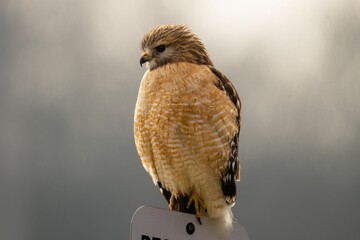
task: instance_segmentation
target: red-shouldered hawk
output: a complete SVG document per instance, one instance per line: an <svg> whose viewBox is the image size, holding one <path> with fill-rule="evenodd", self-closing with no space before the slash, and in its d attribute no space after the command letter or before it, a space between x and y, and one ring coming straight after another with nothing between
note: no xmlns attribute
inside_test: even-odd
<svg viewBox="0 0 360 240"><path fill-rule="evenodd" d="M149 31L143 38L141 43L142 55L140 59L140 65L147 63L147 70L143 77L139 91L135 112L135 140L137 149L144 167L151 176L154 183L158 185L169 204L169 209L193 213L200 220L200 215L205 214L212 218L222 218L226 226L231 226L232 220L231 208L236 201L236 187L235 182L240 179L240 165L238 157L238 146L240 126L240 112L241 104L237 93L231 82L218 70L214 67L203 44L197 36L185 25L161 25Z"/></svg>

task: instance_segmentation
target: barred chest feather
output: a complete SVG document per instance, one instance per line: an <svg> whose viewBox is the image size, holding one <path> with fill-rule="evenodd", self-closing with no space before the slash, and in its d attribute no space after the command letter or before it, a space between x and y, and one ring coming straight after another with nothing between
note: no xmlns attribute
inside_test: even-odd
<svg viewBox="0 0 360 240"><path fill-rule="evenodd" d="M227 163L231 152L231 140L238 130L237 117L237 109L224 92L219 90L214 84L215 76L206 66L186 63L174 63L146 72L142 80L135 111L135 141L143 166L149 173L155 183L160 182L164 188L176 194L188 195L193 191L198 192L211 211L211 204L215 202L218 206L226 205L221 187L220 179L224 169L228 167Z"/></svg>

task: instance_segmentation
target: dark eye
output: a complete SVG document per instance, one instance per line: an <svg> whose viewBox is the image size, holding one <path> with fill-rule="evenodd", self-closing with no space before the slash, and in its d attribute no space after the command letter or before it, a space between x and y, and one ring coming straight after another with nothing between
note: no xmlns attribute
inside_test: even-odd
<svg viewBox="0 0 360 240"><path fill-rule="evenodd" d="M156 47L156 51L160 53L165 51L166 48L165 45L160 45Z"/></svg>

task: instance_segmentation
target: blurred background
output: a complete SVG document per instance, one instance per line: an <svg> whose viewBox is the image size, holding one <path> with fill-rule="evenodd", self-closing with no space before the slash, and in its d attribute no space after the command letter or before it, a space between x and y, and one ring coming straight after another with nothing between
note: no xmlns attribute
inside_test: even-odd
<svg viewBox="0 0 360 240"><path fill-rule="evenodd" d="M242 179L238 186L238 200L233 210L236 218L247 230L251 239L360 239L360 4L359 0L298 0L282 1L278 0L170 1L124 1L106 0L100 1L70 0L55 1L37 0L0 1L0 240L128 239L132 214L141 204L167 208L165 201L140 163L133 140L133 115L139 84L145 69L139 66L140 49L139 44L144 33L154 26L165 23L187 23L206 45L214 63L234 84L242 100L242 127L240 141L240 154L242 165Z"/></svg>

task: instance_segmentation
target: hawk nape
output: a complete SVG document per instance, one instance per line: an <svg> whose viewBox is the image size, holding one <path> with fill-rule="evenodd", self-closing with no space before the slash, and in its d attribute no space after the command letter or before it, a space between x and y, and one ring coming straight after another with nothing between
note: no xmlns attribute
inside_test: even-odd
<svg viewBox="0 0 360 240"><path fill-rule="evenodd" d="M143 38L141 44L142 55L140 59L140 65L146 63L148 69L143 77L139 91L135 112L135 122L134 126L136 146L144 167L158 186L169 204L169 209L196 214L197 219L206 214L211 218L218 218L225 228L230 229L233 221L231 209L236 199L236 181L240 179L240 165L238 157L238 146L240 126L240 112L241 104L237 93L231 82L218 70L214 66L201 40L186 25L161 25L149 31Z"/></svg>

